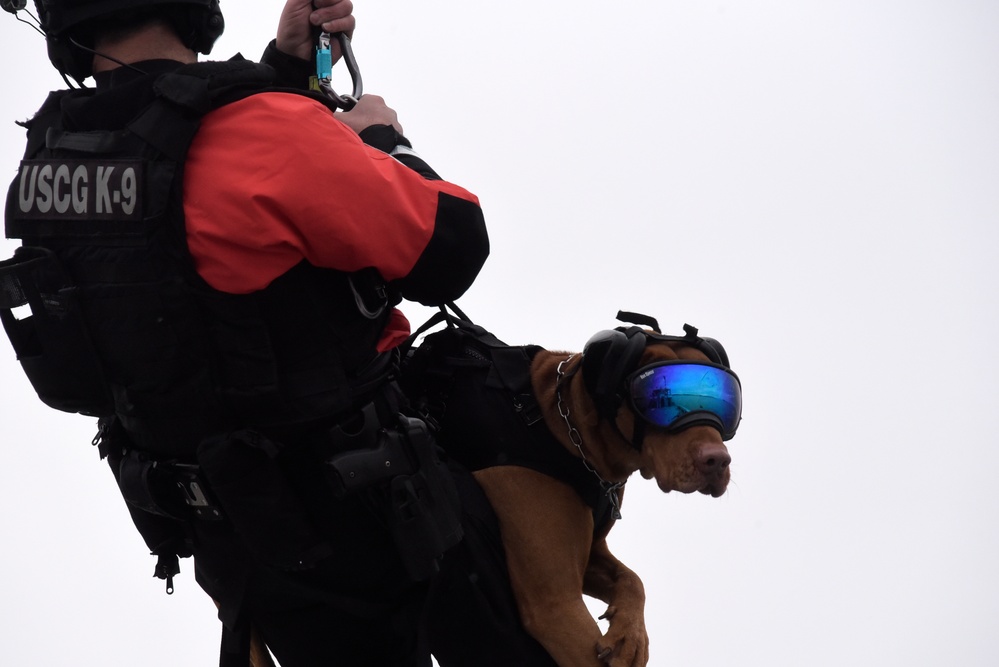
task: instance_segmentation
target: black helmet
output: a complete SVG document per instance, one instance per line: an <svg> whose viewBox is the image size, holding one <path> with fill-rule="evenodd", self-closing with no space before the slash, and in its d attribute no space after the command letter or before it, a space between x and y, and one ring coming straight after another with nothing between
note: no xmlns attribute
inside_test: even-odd
<svg viewBox="0 0 999 667"><path fill-rule="evenodd" d="M147 11L151 8L163 10L163 15L169 19L186 46L197 52L209 54L214 43L224 30L224 20L217 0L35 0L41 27L46 35L49 58L57 70L80 81L92 74L93 53L74 45L69 38L89 48L93 46L93 27L100 24L99 19L117 14L127 17L131 13Z"/></svg>

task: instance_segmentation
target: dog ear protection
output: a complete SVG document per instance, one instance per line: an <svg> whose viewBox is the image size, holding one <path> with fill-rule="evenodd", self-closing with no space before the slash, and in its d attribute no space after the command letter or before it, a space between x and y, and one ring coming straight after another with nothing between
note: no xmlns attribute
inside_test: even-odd
<svg viewBox="0 0 999 667"><path fill-rule="evenodd" d="M613 420L623 400L620 389L626 376L636 369L646 346L646 337L643 330L637 327L631 327L627 329L620 328L598 332L584 346L582 367L584 383L597 409L599 417Z"/></svg>

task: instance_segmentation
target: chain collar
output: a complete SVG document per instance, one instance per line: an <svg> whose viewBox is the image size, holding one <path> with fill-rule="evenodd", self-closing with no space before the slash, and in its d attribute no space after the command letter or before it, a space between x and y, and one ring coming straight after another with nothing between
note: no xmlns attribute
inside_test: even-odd
<svg viewBox="0 0 999 667"><path fill-rule="evenodd" d="M562 398L561 389L563 382L577 372L580 366L567 375L563 368L576 356L573 354L558 364L557 369L556 394L558 411L566 424L570 440L579 452L583 464L598 480L612 507L614 520L622 519L620 508L620 499L619 490L624 487L625 482L612 483L604 479L588 461L584 452L582 439L578 430L571 421L568 404Z"/></svg>

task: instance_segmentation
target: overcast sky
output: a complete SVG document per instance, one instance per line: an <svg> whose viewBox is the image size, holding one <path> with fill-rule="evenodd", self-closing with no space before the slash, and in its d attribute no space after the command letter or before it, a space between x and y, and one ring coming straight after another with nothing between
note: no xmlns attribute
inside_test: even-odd
<svg viewBox="0 0 999 667"><path fill-rule="evenodd" d="M994 486L999 324L999 4L989 0L798 0L469 2L465 0L357 0L355 48L368 92L381 94L397 111L416 148L441 174L479 194L490 225L493 256L460 306L507 342L577 350L623 308L653 314L673 334L687 321L724 343L745 389L744 423L731 445L734 481L722 499L661 494L653 483L633 479L610 548L644 578L648 594L647 619L655 667L991 666L999 653L999 494ZM216 665L219 624L185 561L175 596L167 597L104 464L91 447L94 420L50 411L38 402L5 341L0 340L0 410L5 458L0 470L0 635L4 664ZM14 177L24 133L12 121L26 118L61 80L47 62L42 38L6 14L0 17L4 96L0 97L0 173ZM258 55L273 33L281 0L223 0L228 27L213 56ZM407 307L414 322L426 311Z"/></svg>

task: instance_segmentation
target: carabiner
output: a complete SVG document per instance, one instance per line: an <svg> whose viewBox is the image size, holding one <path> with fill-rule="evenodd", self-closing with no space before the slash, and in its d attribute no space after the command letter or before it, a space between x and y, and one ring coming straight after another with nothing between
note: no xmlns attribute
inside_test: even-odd
<svg viewBox="0 0 999 667"><path fill-rule="evenodd" d="M325 31L320 33L316 56L317 78L318 87L338 108L348 111L353 108L363 93L363 85L361 75L349 39L346 34L342 32L336 33L336 38L340 45L343 58L353 83L353 95L338 95L331 85L332 71L331 34Z"/></svg>

